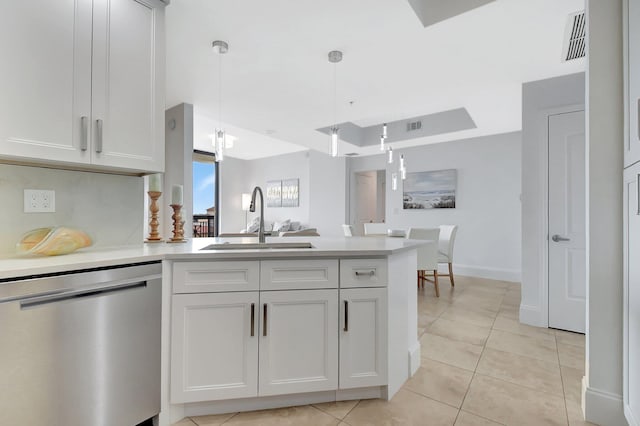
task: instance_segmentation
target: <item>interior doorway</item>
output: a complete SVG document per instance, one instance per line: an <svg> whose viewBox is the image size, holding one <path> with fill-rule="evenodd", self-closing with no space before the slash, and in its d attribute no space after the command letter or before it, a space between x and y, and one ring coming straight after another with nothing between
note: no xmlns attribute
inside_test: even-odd
<svg viewBox="0 0 640 426"><path fill-rule="evenodd" d="M549 327L584 333L586 320L586 167L585 118L584 111L572 111L548 116L548 259L548 315Z"/></svg>
<svg viewBox="0 0 640 426"><path fill-rule="evenodd" d="M371 171L363 171L354 173L354 195L352 198L354 207L352 219L352 224L356 235L364 235L364 223L380 223L386 221L386 170L373 170Z"/></svg>

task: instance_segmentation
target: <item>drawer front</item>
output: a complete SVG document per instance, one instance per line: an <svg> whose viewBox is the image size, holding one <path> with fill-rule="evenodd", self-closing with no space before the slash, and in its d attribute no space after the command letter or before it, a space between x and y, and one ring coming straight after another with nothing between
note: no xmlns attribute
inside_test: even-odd
<svg viewBox="0 0 640 426"><path fill-rule="evenodd" d="M254 291L259 289L259 277L260 265L258 261L216 261L212 262L174 262L173 267L173 293L182 293L223 292L234 291Z"/></svg>
<svg viewBox="0 0 640 426"><path fill-rule="evenodd" d="M385 257L382 259L345 259L340 261L340 288L346 288L371 287L386 287L388 283L387 270L387 261Z"/></svg>
<svg viewBox="0 0 640 426"><path fill-rule="evenodd" d="M338 288L338 260L334 259L320 260L271 261L261 261L261 290L298 290L313 289Z"/></svg>

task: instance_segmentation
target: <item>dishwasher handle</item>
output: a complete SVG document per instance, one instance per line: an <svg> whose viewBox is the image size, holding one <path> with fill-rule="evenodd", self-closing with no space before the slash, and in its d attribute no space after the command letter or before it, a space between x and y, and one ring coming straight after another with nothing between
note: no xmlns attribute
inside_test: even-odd
<svg viewBox="0 0 640 426"><path fill-rule="evenodd" d="M65 301L104 295L106 294L130 290L147 287L147 281L137 281L139 282L134 282L114 284L100 287L96 287L84 289L66 291L49 295L32 297L21 301L20 305L21 309L26 309L36 307L42 305Z"/></svg>

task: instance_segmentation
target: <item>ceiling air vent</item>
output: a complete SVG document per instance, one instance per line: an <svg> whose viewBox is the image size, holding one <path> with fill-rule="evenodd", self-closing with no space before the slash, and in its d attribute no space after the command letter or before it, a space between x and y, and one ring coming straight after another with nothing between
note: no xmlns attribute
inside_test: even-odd
<svg viewBox="0 0 640 426"><path fill-rule="evenodd" d="M414 131L421 129L422 125L421 121L415 121L413 122L407 122L407 132Z"/></svg>
<svg viewBox="0 0 640 426"><path fill-rule="evenodd" d="M563 48L562 60L566 62L567 61L583 57L585 57L585 44L586 24L584 11L580 11L569 15L567 22L565 33Z"/></svg>

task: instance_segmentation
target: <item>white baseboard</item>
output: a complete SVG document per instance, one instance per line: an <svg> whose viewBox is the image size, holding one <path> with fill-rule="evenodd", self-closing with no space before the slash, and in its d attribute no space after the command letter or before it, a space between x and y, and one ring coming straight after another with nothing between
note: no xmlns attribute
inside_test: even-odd
<svg viewBox="0 0 640 426"><path fill-rule="evenodd" d="M409 367L410 371L409 372L410 376L413 376L421 365L421 345L419 341L409 350Z"/></svg>
<svg viewBox="0 0 640 426"><path fill-rule="evenodd" d="M585 394L585 412L586 420L593 423L606 426L627 426L628 424L624 415L622 396L590 387L587 387Z"/></svg>
<svg viewBox="0 0 640 426"><path fill-rule="evenodd" d="M541 327L548 327L548 319L544 318L540 309L538 306L520 304L519 319L521 323L534 326Z"/></svg>
<svg viewBox="0 0 640 426"><path fill-rule="evenodd" d="M454 276L457 275L469 276L497 280L515 282L521 282L521 270L515 270L505 269L477 266L465 265L454 263L453 268ZM439 272L446 274L448 273L448 266L445 264L439 264Z"/></svg>

